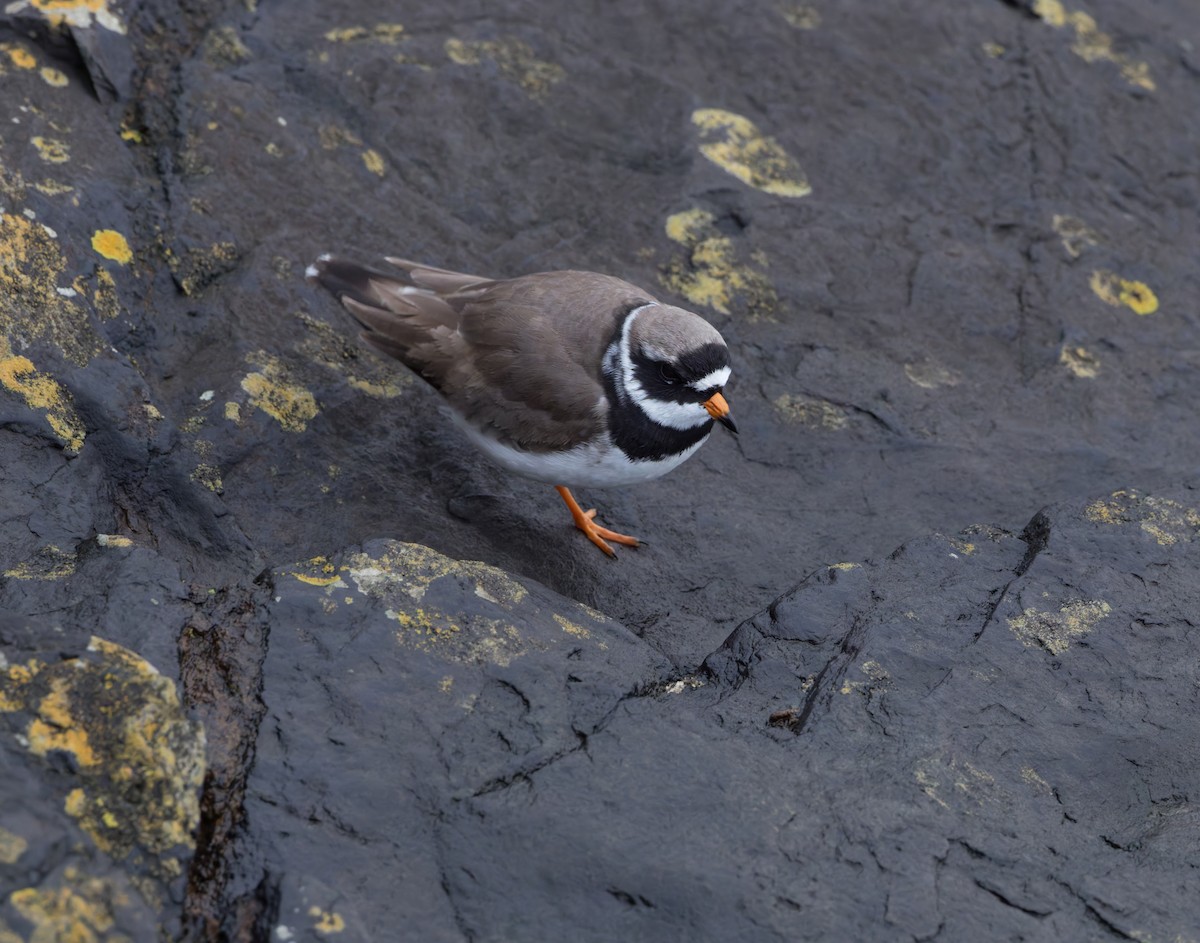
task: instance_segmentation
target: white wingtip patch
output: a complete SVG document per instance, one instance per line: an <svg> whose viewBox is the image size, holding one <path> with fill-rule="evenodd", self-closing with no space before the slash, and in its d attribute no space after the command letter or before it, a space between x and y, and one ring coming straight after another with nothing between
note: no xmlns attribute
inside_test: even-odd
<svg viewBox="0 0 1200 943"><path fill-rule="evenodd" d="M319 271L316 265L309 265L305 271L305 277L311 279L319 277Z"/></svg>
<svg viewBox="0 0 1200 943"><path fill-rule="evenodd" d="M331 261L333 257L331 253L322 253L317 257L317 261L322 262L327 262Z"/></svg>

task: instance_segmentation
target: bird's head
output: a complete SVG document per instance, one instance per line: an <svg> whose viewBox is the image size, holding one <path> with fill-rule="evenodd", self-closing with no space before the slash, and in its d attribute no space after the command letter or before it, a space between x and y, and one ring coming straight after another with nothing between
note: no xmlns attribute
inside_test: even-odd
<svg viewBox="0 0 1200 943"><path fill-rule="evenodd" d="M731 373L728 348L719 332L698 315L680 308L656 304L639 308L627 318L620 341L619 362L625 393L654 423L678 430L693 429L715 420L735 434L737 430L723 393Z"/></svg>

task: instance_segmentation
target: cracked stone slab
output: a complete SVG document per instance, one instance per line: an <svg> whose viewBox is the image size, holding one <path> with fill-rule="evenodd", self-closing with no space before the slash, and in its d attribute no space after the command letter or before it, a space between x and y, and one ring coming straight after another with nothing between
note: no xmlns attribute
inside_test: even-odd
<svg viewBox="0 0 1200 943"><path fill-rule="evenodd" d="M775 782L774 792L804 797L807 815L767 808L779 826L779 848L804 848L789 868L772 869L771 890L810 916L792 939L819 939L842 931L857 939L986 937L1001 926L1027 939L1188 938L1200 916L1195 904L1200 885L1178 859L1196 825L1190 798L1200 784L1193 759L1199 749L1196 617L1200 527L1194 492L1154 495L1123 489L1104 499L1046 509L1019 535L986 528L908 542L886 559L860 568L820 570L738 630L705 664L728 692L709 712L750 740L772 739L776 748L761 755L758 780ZM776 907L772 925L784 930L787 909ZM733 861L749 853L745 845L729 853Z"/></svg>
<svg viewBox="0 0 1200 943"><path fill-rule="evenodd" d="M1018 534L988 526L912 540L878 562L822 568L737 629L696 675L670 675L636 637L543 589L481 564L455 561L418 546L382 541L275 570L273 616L290 638L276 639L264 670L267 704L249 808L281 895L280 924L299 938L317 939L314 923L335 920L366 940L399 919L428 939L648 939L659 933L691 939L991 939L998 928L1030 940L1187 937L1200 884L1183 866L1197 821L1189 798L1200 787L1196 623L1200 526L1195 494L1123 491L1100 499L1044 509Z"/></svg>
<svg viewBox="0 0 1200 943"><path fill-rule="evenodd" d="M456 902L446 889L462 875L493 864L446 853L481 823L469 810L479 801L524 804L531 782L556 764L588 762L590 745L626 701L652 689L669 671L662 658L621 624L535 584L481 563L455 560L419 545L377 540L361 547L273 569L272 640L263 669L265 715L246 806L279 896L278 938L322 940L320 926L341 926L344 939L376 939L401 923L423 939L457 939ZM569 792L551 801L570 805Z"/></svg>

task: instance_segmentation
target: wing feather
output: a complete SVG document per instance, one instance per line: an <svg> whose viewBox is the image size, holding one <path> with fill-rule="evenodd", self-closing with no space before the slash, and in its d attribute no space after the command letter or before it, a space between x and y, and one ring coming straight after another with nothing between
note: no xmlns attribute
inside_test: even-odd
<svg viewBox="0 0 1200 943"><path fill-rule="evenodd" d="M398 275L324 256L309 270L312 277L335 294L364 330L364 340L404 363L438 389L458 413L481 429L521 448L539 452L581 445L602 431L606 421L601 361L627 310L656 299L620 279L587 272L549 272L496 281L390 257L387 261L404 274Z"/></svg>

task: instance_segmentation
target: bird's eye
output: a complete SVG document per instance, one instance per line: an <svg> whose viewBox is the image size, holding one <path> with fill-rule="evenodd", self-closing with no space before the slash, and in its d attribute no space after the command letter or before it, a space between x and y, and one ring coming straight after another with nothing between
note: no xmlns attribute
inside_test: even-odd
<svg viewBox="0 0 1200 943"><path fill-rule="evenodd" d="M660 363L659 368L659 375L663 382L668 385L676 385L682 383L683 379L679 373L670 365L666 363Z"/></svg>

